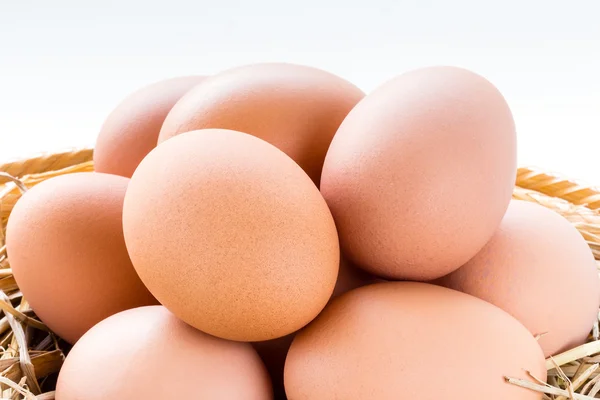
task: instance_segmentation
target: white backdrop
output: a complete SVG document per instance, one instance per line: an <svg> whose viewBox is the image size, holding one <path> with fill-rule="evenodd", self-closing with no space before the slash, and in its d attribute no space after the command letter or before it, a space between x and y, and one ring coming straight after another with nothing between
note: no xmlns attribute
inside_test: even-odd
<svg viewBox="0 0 600 400"><path fill-rule="evenodd" d="M311 65L336 73L368 91L398 73L421 66L440 64L463 66L487 77L503 92L513 111L519 133L519 165L535 165L600 185L600 0L508 0L492 2L476 0L429 1L381 0L307 0L292 2L282 0L150 1L0 0L0 161L68 147L92 145L103 119L124 96L149 82L184 74L209 74L240 64L265 61L285 61Z"/></svg>

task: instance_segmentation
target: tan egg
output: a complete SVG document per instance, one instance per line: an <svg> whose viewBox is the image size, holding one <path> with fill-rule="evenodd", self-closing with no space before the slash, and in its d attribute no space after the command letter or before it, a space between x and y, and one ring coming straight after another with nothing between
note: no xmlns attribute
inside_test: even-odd
<svg viewBox="0 0 600 400"><path fill-rule="evenodd" d="M98 135L94 150L94 162L96 171L130 177L143 158L155 147L161 127L168 113L175 104L184 94L204 80L204 76L184 76L163 80L146 86L129 95L112 111L104 122Z"/></svg>
<svg viewBox="0 0 600 400"><path fill-rule="evenodd" d="M323 169L321 190L334 216L339 233L342 249L354 263L370 272L386 278L413 280L429 280L442 276L458 268L476 254L487 242L500 222L510 200L516 172L516 143L514 122L508 106L496 88L481 76L463 69L450 67L432 67L409 72L384 84L363 99L349 114L341 125L330 146Z"/></svg>
<svg viewBox="0 0 600 400"><path fill-rule="evenodd" d="M540 205L513 199L500 226L488 244L468 263L451 274L440 279L436 283L465 292L485 300L505 310L519 320L535 335L541 335L539 342L546 356L556 354L584 343L596 319L600 305L600 283L594 257L582 236L569 222L558 214ZM548 301L559 293L568 294L568 301Z"/></svg>
<svg viewBox="0 0 600 400"><path fill-rule="evenodd" d="M204 128L221 128L241 131L258 137L271 143L286 153L304 169L318 186L324 158L333 136L346 115L364 95L362 91L347 81L330 73L311 67L281 63L262 63L243 66L225 71L212 77L183 97L173 108L166 119L160 133L159 143L180 133Z"/></svg>
<svg viewBox="0 0 600 400"><path fill-rule="evenodd" d="M273 398L269 377L259 357L249 344L223 340L198 331L179 320L162 306L151 306L124 311L101 322L84 335L69 353L59 375L56 392L56 400L124 400L135 399L154 400L177 399L268 400Z"/></svg>
<svg viewBox="0 0 600 400"><path fill-rule="evenodd" d="M334 399L355 400L395 400L399 399L446 400L540 400L541 393L521 388L505 382L505 376L531 380L526 371L545 381L546 376L545 360L540 348L533 337L520 323L503 311L472 296L431 284L412 282L387 282L373 284L350 291L334 300L313 322L296 335L286 359L284 377L287 396L290 400Z"/></svg>
<svg viewBox="0 0 600 400"><path fill-rule="evenodd" d="M252 343L265 364L273 382L275 397L277 399L285 398L285 392L283 382L283 378L284 366L287 353L295 335L295 332L284 337L260 342ZM341 256L338 276L331 300L348 291L371 283L382 281L362 270L357 268L346 260L345 257Z"/></svg>
<svg viewBox="0 0 600 400"><path fill-rule="evenodd" d="M162 143L147 156L133 175L126 196L123 213L125 240L134 265L143 281L158 300L180 318L204 332L227 339L246 341L260 341L285 336L307 324L322 310L332 294L338 272L339 246L335 224L324 200L311 180L297 164L282 152L265 141L244 133L217 129L187 132Z"/></svg>
<svg viewBox="0 0 600 400"><path fill-rule="evenodd" d="M131 263L125 245L122 228L122 206L129 179L118 176L99 173L77 173L52 178L33 187L17 202L8 221L6 242L9 260L16 280L24 296L41 320L58 335L73 344L91 327L106 317L126 309L158 303L139 279Z"/></svg>

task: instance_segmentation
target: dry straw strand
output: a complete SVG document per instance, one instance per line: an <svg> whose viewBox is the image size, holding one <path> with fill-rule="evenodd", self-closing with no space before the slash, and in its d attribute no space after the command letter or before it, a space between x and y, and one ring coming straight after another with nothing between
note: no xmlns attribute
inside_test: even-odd
<svg viewBox="0 0 600 400"><path fill-rule="evenodd" d="M21 395L24 400L39 400L39 398L28 390L18 383L16 383L2 376L0 376L0 383L8 386L13 390L19 394Z"/></svg>
<svg viewBox="0 0 600 400"><path fill-rule="evenodd" d="M555 387L543 385L526 380L509 377L505 377L505 379L508 383L516 385L526 389L532 390L551 395L568 397L569 399L584 400L593 400L595 398L584 395L575 392L571 398L570 393L566 390Z"/></svg>
<svg viewBox="0 0 600 400"><path fill-rule="evenodd" d="M592 374L594 372L598 369L599 365L597 364L593 364L583 368L583 372L574 380L571 382L569 390L568 390L570 394L584 385L588 380ZM567 400L567 397L563 396L559 396L554 400ZM584 365L586 364L582 364L582 366ZM570 398L572 398L572 394L571 396Z"/></svg>
<svg viewBox="0 0 600 400"><path fill-rule="evenodd" d="M555 365L562 366L569 363L589 356L600 352L600 341L593 341L584 344L572 349L562 353L554 356L546 361L546 368L550 370L555 368Z"/></svg>

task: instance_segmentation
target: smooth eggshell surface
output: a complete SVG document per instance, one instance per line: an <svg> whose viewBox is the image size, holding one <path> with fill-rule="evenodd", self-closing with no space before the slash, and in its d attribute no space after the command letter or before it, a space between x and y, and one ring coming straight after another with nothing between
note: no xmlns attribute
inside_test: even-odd
<svg viewBox="0 0 600 400"><path fill-rule="evenodd" d="M130 177L141 161L156 145L161 127L168 113L175 104L184 94L204 80L204 76L183 76L160 81L144 87L129 95L112 111L104 122L98 135L94 150L94 162L96 171Z"/></svg>
<svg viewBox="0 0 600 400"><path fill-rule="evenodd" d="M523 201L513 200L500 226L488 244L468 263L451 274L440 279L436 283L465 292L494 304L511 314L520 321L535 335L541 335L539 342L546 356L556 354L584 343L597 317L600 300L600 283L594 257L584 239L571 223L555 212L540 205ZM551 301L551 297L559 293L567 294L568 301Z"/></svg>
<svg viewBox="0 0 600 400"><path fill-rule="evenodd" d="M332 294L338 273L339 247L336 229L327 205L314 184L302 169L285 154L267 142L247 134L228 130L210 129L182 134L162 143L145 158L133 176L127 192L123 212L125 240L135 267L143 281L160 302L180 318L204 332L227 339L246 341L260 341L284 336L297 330L312 320L323 308Z"/></svg>
<svg viewBox="0 0 600 400"><path fill-rule="evenodd" d="M347 116L333 139L325 160L321 182L321 190L334 216L339 233L342 249L354 263L371 272L386 278L414 280L434 279L455 270L476 254L490 238L500 222L510 200L516 173L516 148L515 127L509 107L497 89L481 76L463 69L451 67L431 67L409 72L384 84L363 99Z"/></svg>
<svg viewBox="0 0 600 400"><path fill-rule="evenodd" d="M318 186L324 158L332 138L346 115L364 95L362 91L344 79L315 68L299 65L280 63L261 63L234 68L215 75L187 94L175 105L167 117L160 133L159 142L184 132L208 128L222 128L244 132L258 137L271 143L286 153L301 166Z"/></svg>
<svg viewBox="0 0 600 400"><path fill-rule="evenodd" d="M109 316L126 309L158 303L139 279L131 263L125 245L122 228L122 207L129 179L119 176L97 173L77 173L55 177L41 183L26 192L15 206L8 221L6 242L9 260L16 280L25 297L40 319L53 331L68 342L73 343L96 323Z"/></svg>
<svg viewBox="0 0 600 400"><path fill-rule="evenodd" d="M430 284L413 282L388 282L369 285L351 291L333 300L315 320L296 335L287 356L284 375L287 397L291 400L333 399L356 400L395 400L399 399L446 400L540 400L542 394L504 382L506 376L530 380L526 370L544 381L546 377L545 361L540 348L531 334L517 321L505 312L486 302L459 292Z"/></svg>
<svg viewBox="0 0 600 400"><path fill-rule="evenodd" d="M154 400L175 399L272 400L272 391L267 373L259 357L249 344L222 340L198 331L179 320L162 306L150 306L126 311L113 316L101 322L84 335L69 353L59 375L56 393L56 400L124 400L135 399Z"/></svg>

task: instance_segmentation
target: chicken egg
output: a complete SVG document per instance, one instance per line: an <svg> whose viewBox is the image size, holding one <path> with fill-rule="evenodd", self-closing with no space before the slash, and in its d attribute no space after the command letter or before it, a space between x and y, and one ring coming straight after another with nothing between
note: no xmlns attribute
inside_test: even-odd
<svg viewBox="0 0 600 400"><path fill-rule="evenodd" d="M545 361L541 350L534 338L517 320L495 306L460 292L425 283L411 282L387 282L373 284L352 290L334 299L316 319L295 336L285 362L284 378L285 390L289 400L337 399L352 400L391 400L404 399L437 400L441 399L456 400L541 400L541 393L515 386L504 381L506 376L523 379L530 379L527 371L543 381L546 377Z"/></svg>
<svg viewBox="0 0 600 400"><path fill-rule="evenodd" d="M234 68L213 76L181 98L169 113L160 132L159 143L183 132L209 128L221 128L244 132L263 139L279 148L300 165L318 186L324 158L332 138L345 116L364 95L362 91L348 81L322 70L306 66L282 63L259 63Z"/></svg>
<svg viewBox="0 0 600 400"><path fill-rule="evenodd" d="M56 392L56 400L159 399L177 399L268 400L273 398L269 377L259 357L249 344L219 339L196 330L178 319L161 306L150 306L128 310L112 316L102 321L85 334L69 353L59 375Z"/></svg>
<svg viewBox="0 0 600 400"><path fill-rule="evenodd" d="M514 122L508 105L498 90L488 81L475 73L456 67L430 67L406 73L382 85L359 102L347 116L336 133L326 156L321 181L321 190L334 216L340 237L341 248L351 261L370 272L388 279L425 280L438 278L458 268L476 254L492 236L506 210L511 197L516 175L516 143Z"/></svg>
<svg viewBox="0 0 600 400"><path fill-rule="evenodd" d="M94 150L94 163L96 171L130 177L143 158L155 147L161 127L168 113L175 104L184 94L204 80L204 76L183 76L159 81L144 87L127 96L109 115L103 124L97 138Z"/></svg>
<svg viewBox="0 0 600 400"><path fill-rule="evenodd" d="M185 133L163 142L144 159L132 177L125 199L123 214L125 241L134 265L142 280L162 304L187 323L209 334L230 340L255 341L274 339L292 333L308 323L322 310L333 292L339 265L339 245L334 221L322 196L307 174L290 158L274 146L249 134L224 129L208 129Z"/></svg>
<svg viewBox="0 0 600 400"><path fill-rule="evenodd" d="M8 256L14 276L23 294L37 315L51 330L70 343L74 343L91 327L106 317L126 309L158 303L141 282L132 265L125 246L122 227L122 207L129 179L124 177L100 173L74 173L51 178L29 189L16 204L8 221L6 241Z"/></svg>
<svg viewBox="0 0 600 400"><path fill-rule="evenodd" d="M493 237L477 255L459 269L435 282L441 285L462 291L485 300L503 309L520 321L535 335L540 336L538 341L546 356L554 355L584 343L597 317L600 304L600 282L594 257L583 237L571 223L555 212L535 203L513 200ZM560 293L568 293L568 301L551 301L551 297Z"/></svg>

